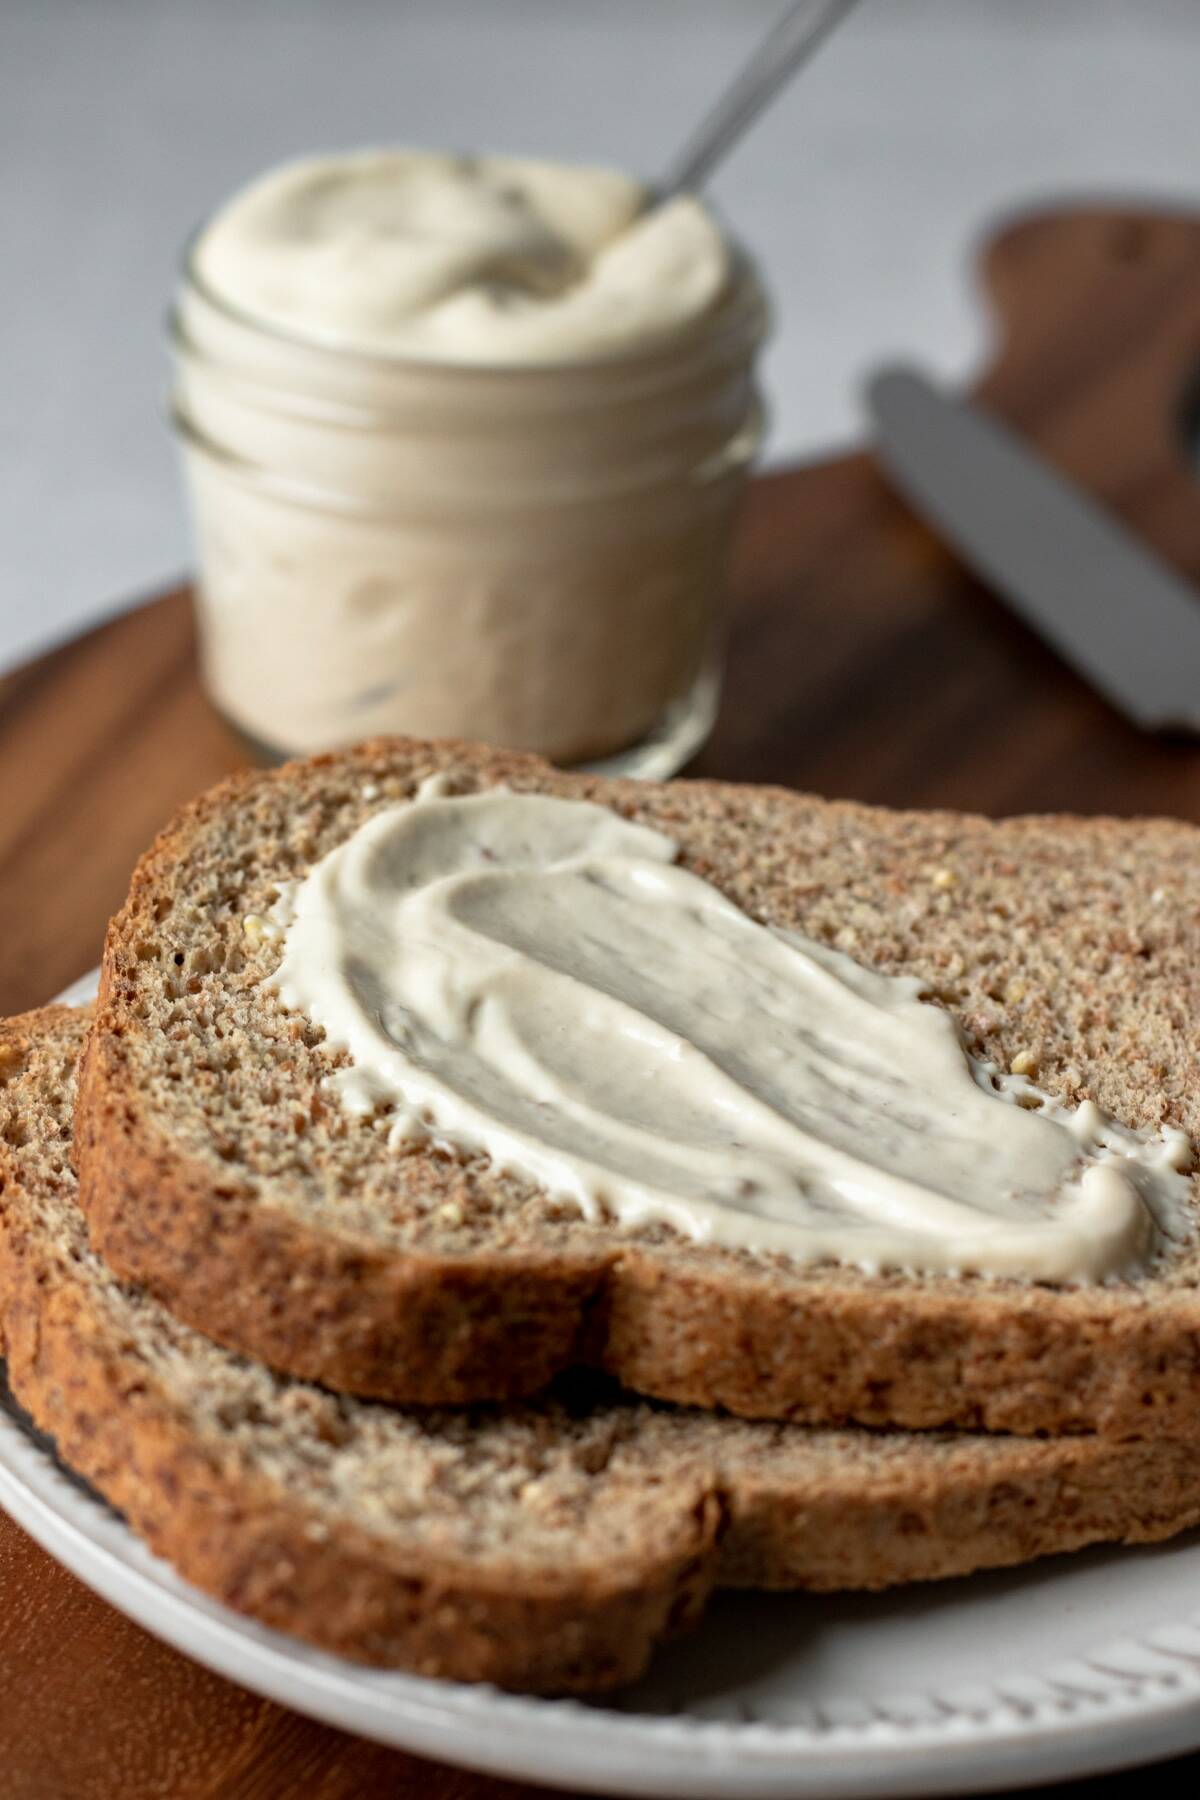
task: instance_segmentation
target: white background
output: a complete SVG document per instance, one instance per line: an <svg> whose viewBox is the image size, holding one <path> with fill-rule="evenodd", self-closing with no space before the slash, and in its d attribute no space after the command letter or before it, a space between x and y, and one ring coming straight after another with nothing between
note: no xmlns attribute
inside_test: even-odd
<svg viewBox="0 0 1200 1800"><path fill-rule="evenodd" d="M651 173L663 164L731 67L780 9L781 0L0 0L0 376L0 667L172 577L187 560L186 534L163 415L162 323L180 242L213 202L270 161L306 149L388 140L614 160ZM987 331L970 289L970 246L997 212L1048 197L1118 193L1195 201L1200 153L1200 0L867 0L719 176L714 194L766 267L779 317L769 366L774 458L813 454L858 430L858 385L872 362L897 351L959 376L982 355Z"/></svg>

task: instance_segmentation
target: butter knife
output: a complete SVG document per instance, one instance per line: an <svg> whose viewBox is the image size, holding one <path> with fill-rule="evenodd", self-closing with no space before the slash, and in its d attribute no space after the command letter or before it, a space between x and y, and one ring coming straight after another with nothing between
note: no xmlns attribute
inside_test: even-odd
<svg viewBox="0 0 1200 1800"><path fill-rule="evenodd" d="M1084 493L993 415L967 401L944 393L914 369L895 367L878 372L867 385L866 400L875 428L878 461L906 501L1022 618L1119 711L1144 730L1180 729L1200 733L1200 592L1134 538L1104 507Z"/></svg>

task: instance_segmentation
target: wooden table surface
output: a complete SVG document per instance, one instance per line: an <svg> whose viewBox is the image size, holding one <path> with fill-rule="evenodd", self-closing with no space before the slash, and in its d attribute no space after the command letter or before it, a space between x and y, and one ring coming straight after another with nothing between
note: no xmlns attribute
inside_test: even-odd
<svg viewBox="0 0 1200 1800"><path fill-rule="evenodd" d="M748 504L736 565L737 596L725 706L698 773L783 783L881 803L1016 810L1154 811L1200 820L1200 747L1142 737L1113 715L954 563L893 497L865 454L763 478ZM341 1735L242 1692L157 1643L61 1571L15 1527L0 1517L0 1794L23 1800L177 1800L398 1795L434 1800L513 1800L534 1790L436 1767ZM133 859L178 803L242 762L240 748L208 709L197 684L186 594L152 601L0 682L0 1011L36 1005L95 963L105 919L121 900ZM1182 568L1200 579L1200 505L1182 434L1200 364L1200 223L1188 217L1094 212L1047 217L1013 226L990 245L981 270L998 321L996 358L982 386L988 400ZM1081 1790L1092 1795L1133 1789L1118 1776Z"/></svg>

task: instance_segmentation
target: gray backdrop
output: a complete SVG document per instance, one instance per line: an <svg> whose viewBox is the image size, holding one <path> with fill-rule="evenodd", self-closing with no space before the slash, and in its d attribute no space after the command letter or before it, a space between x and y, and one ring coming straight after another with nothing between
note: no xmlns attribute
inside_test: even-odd
<svg viewBox="0 0 1200 1800"><path fill-rule="evenodd" d="M4 273L0 434L0 667L176 574L188 555L170 444L162 420L162 320L181 239L215 201L271 160L308 149L389 140L613 160L654 171L781 0L0 0L0 257ZM969 247L990 216L1048 193L1113 191L1195 199L1200 138L1200 0L868 0L720 176L715 195L766 266L779 314L769 366L774 458L810 455L856 432L858 382L875 358L904 350L951 376L966 373L985 351L987 328L969 289Z"/></svg>

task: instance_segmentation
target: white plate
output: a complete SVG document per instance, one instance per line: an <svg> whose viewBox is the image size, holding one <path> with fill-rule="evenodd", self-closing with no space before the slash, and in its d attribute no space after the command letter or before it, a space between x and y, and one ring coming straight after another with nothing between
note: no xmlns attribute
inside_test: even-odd
<svg viewBox="0 0 1200 1800"><path fill-rule="evenodd" d="M1200 1747L1200 1535L1142 1550L1089 1552L1021 1570L871 1597L718 1596L698 1634L664 1651L647 1680L606 1704L528 1700L485 1689L360 1669L257 1626L206 1599L147 1551L105 1504L62 1473L50 1452L11 1411L0 1410L0 1503L52 1554L123 1612L180 1650L246 1687L331 1724L410 1751L504 1775L607 1793L684 1797L895 1796L1000 1788L1115 1768ZM87 997L83 982L68 997Z"/></svg>

